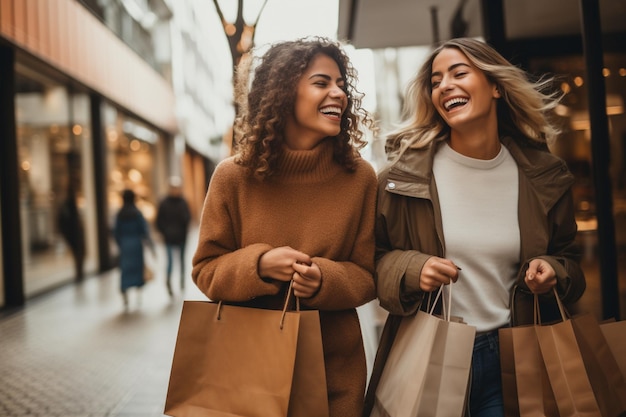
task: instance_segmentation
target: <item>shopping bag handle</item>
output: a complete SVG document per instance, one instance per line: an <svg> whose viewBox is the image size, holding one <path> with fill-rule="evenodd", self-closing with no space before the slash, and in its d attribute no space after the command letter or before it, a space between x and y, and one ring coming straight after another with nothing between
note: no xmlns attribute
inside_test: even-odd
<svg viewBox="0 0 626 417"><path fill-rule="evenodd" d="M287 291L279 325L279 328L282 330L284 326L284 322L289 303L290 297L293 292L293 280L291 280ZM218 303L218 308L216 314L216 318L218 321L221 320L222 303L221 299ZM299 297L295 297L296 301L296 311L299 312L300 310L300 301Z"/></svg>
<svg viewBox="0 0 626 417"><path fill-rule="evenodd" d="M446 306L445 297L442 297L442 314L445 321L450 321L451 314L451 310L452 284L446 285L449 287L448 296L447 309ZM433 314L437 302L443 291L444 285L441 285L438 290L436 296L430 309L429 314ZM429 305L430 303L430 292L429 294Z"/></svg>
<svg viewBox="0 0 626 417"><path fill-rule="evenodd" d="M561 315L562 321L565 321L570 317L566 310L562 302L559 297L555 286L552 287L552 288L557 305L559 309ZM540 325L541 325L541 317L540 312L538 295L534 293L534 323Z"/></svg>

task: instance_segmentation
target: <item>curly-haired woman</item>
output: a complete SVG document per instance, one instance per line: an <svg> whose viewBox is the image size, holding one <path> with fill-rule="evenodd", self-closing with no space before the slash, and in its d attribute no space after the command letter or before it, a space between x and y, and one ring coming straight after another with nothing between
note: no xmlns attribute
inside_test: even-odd
<svg viewBox="0 0 626 417"><path fill-rule="evenodd" d="M356 308L374 299L374 225L377 182L374 170L358 153L365 144L360 125L372 126L372 120L361 106L361 95L356 89L356 72L339 43L323 38L309 38L273 44L260 59L251 84L247 81L250 65L240 64L238 77L237 98L241 116L237 121L238 152L218 165L211 179L201 218L198 247L193 258L193 281L210 299L241 303L262 308L281 308L290 280L302 308L319 310L325 360L330 415L336 417L361 416L367 374L363 342Z"/></svg>
<svg viewBox="0 0 626 417"><path fill-rule="evenodd" d="M387 147L392 163L380 174L376 228L376 246L377 294L382 306L390 312L382 337L368 392L365 415L369 415L380 375L402 317L417 313L424 295L454 281L455 288L451 314L462 318L478 330L473 352L471 390L468 405L471 417L503 416L503 405L500 374L498 329L511 324L532 323L533 294L541 294L541 304L550 305L553 286L565 304L576 301L585 290L585 279L578 262L579 253L575 240L577 230L571 188L574 179L563 161L549 152L547 144L560 132L550 119L550 111L558 104L558 96L547 90L552 81L548 78L532 81L524 71L511 64L485 42L461 37L445 42L431 53L408 88L406 102L406 122L388 136Z"/></svg>

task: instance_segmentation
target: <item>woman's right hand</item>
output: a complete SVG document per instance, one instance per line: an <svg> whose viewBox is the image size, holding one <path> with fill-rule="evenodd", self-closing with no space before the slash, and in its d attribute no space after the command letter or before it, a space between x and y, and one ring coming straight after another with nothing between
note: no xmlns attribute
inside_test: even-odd
<svg viewBox="0 0 626 417"><path fill-rule="evenodd" d="M434 256L432 256L425 262L420 275L420 289L425 292L431 292L437 290L442 285L446 285L457 281L459 268L451 261L447 259Z"/></svg>
<svg viewBox="0 0 626 417"><path fill-rule="evenodd" d="M272 249L261 256L258 267L260 276L264 278L269 278L281 281L287 282L292 279L294 272L293 264L298 263L304 264L310 266L312 262L311 258L306 254L287 246Z"/></svg>

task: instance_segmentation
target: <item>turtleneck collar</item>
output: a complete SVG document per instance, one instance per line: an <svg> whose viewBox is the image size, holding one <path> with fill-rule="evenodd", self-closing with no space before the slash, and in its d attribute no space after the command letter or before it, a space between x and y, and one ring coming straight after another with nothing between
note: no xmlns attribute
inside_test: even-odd
<svg viewBox="0 0 626 417"><path fill-rule="evenodd" d="M295 150L284 147L278 161L278 166L276 174L273 178L277 181L284 182L308 182L312 183L326 180L334 176L342 167L333 160L333 142L334 138L326 138L314 148L310 150Z"/></svg>

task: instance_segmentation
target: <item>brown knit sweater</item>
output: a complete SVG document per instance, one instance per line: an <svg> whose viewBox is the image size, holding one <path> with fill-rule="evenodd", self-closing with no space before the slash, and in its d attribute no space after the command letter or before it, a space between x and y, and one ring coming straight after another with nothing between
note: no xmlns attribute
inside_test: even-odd
<svg viewBox="0 0 626 417"><path fill-rule="evenodd" d="M198 288L211 299L245 303L252 306L281 308L284 300L285 283L263 279L258 274L257 266L261 255L275 247L288 246L310 255L322 272L322 283L319 291L313 298L301 300L301 308L319 309L326 365L330 417L355 417L361 415L366 379L366 364L361 332L356 308L374 299L374 226L377 180L373 168L364 160L360 161L355 172L349 172L333 160L332 142L328 139L312 150L306 151L285 150L281 158L279 174L263 181L251 177L230 158L221 162L213 174L202 212L198 246L193 259L192 277Z"/></svg>

